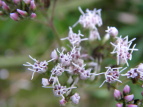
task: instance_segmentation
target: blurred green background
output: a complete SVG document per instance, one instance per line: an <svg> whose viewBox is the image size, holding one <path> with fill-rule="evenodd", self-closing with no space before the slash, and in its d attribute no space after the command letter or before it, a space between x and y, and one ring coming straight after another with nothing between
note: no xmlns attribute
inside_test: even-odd
<svg viewBox="0 0 143 107"><path fill-rule="evenodd" d="M58 99L60 99L53 96L52 89L46 89L41 87L41 81L42 75L35 74L34 80L30 81L32 72L26 70L28 69L21 64L23 64L28 61L32 61L27 57L30 55L37 59L43 60L46 59L48 60L51 52L54 48L60 47L59 43L58 45L57 35L60 35L59 38L66 37L68 33L68 27L73 25L78 19L81 13L78 10L78 5L85 11L86 8L92 9L96 8L98 9L102 8L102 12L103 26L99 30L101 34L101 38L103 37L108 26L115 26L119 30L119 34L124 36L129 35L130 39L135 37L136 38L135 42L139 51L133 53L133 59L130 63L130 67L134 67L143 61L143 36L143 0L57 0L54 16L53 22L56 29L57 33L47 25L48 19L52 14L52 10L53 0L51 0L50 7L41 12L42 9L38 9L36 12L38 17L34 20L27 19L19 21L14 21L8 17L1 17L0 24L0 107L59 107ZM83 91L81 100L79 105L70 104L67 106L71 107L75 106L80 107L115 107L116 101L114 100L112 91L109 92L105 87L99 89L98 87L100 83L94 86L88 85L82 89L76 90L81 92ZM138 86L133 85L132 91L135 95L135 98L141 98L140 94L143 89ZM119 88L123 89L124 84ZM42 15L46 13L46 16ZM127 84L131 84L130 82Z"/></svg>

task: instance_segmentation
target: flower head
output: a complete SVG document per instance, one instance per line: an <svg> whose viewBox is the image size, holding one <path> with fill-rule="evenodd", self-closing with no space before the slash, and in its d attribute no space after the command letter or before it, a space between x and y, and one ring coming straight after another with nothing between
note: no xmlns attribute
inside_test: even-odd
<svg viewBox="0 0 143 107"><path fill-rule="evenodd" d="M74 33L71 27L69 27L69 32L68 37L60 39L63 40L68 39L73 46L79 46L81 41L87 40L89 39L85 38L81 39L81 35L82 37L85 36L81 34L80 29L78 33L79 34Z"/></svg>
<svg viewBox="0 0 143 107"><path fill-rule="evenodd" d="M28 62L25 62L28 64L24 64L22 65L32 67L27 69L34 72L33 73L31 79L33 79L35 71L36 72L41 73L45 73L48 67L47 68L48 62L53 61L51 60L48 61L44 60L46 61L41 61L41 62L35 59L29 55L30 58L34 61L35 61L34 64L32 64Z"/></svg>
<svg viewBox="0 0 143 107"><path fill-rule="evenodd" d="M111 83L117 81L121 83L123 83L119 80L120 72L121 72L126 69L127 68L125 68L120 71L118 70L122 68L123 67L115 68L107 67L106 66L107 70L104 74L105 76L105 80L100 86L100 87L106 82ZM101 74L103 74L102 72Z"/></svg>
<svg viewBox="0 0 143 107"><path fill-rule="evenodd" d="M119 65L121 63L126 63L127 65L128 66L129 66L128 61L129 60L133 59L132 58L132 53L133 51L137 51L139 49L135 49L136 44L134 44L132 48L130 48L132 44L132 43L135 39L134 37L132 40L128 41L128 36L124 37L126 38L121 38L121 35L119 38L118 36L115 45L114 43L110 43L114 46L114 50L110 53L113 54L115 54L116 52L117 56L117 64Z"/></svg>
<svg viewBox="0 0 143 107"><path fill-rule="evenodd" d="M86 9L86 13L85 14L79 6L79 11L80 11L82 15L80 17L77 23L74 25L72 26L76 26L77 24L78 23L82 25L84 27L82 28L91 29L96 29L96 26L99 26L99 28L102 24L101 13L101 9L97 10L96 9L92 10Z"/></svg>

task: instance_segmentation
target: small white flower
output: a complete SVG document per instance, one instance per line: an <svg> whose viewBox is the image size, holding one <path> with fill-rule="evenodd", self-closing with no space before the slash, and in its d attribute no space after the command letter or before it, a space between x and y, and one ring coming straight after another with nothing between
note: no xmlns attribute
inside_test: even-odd
<svg viewBox="0 0 143 107"><path fill-rule="evenodd" d="M62 40L68 39L73 46L79 46L81 41L88 40L88 38L85 38L81 39L81 36L85 36L81 34L80 29L78 33L79 34L74 33L71 27L69 27L69 32L68 37L61 39Z"/></svg>
<svg viewBox="0 0 143 107"><path fill-rule="evenodd" d="M127 76L127 78L135 78L139 75L137 69L135 68L131 68L126 74L122 74L122 76Z"/></svg>
<svg viewBox="0 0 143 107"><path fill-rule="evenodd" d="M121 38L121 36L119 37L117 37L117 39L116 43L112 43L112 42L110 43L114 46L114 50L110 53L113 54L115 54L116 52L117 56L117 65L119 65L121 63L122 64L126 63L127 65L128 66L129 66L128 61L129 60L133 59L132 58L132 55L133 51L137 51L139 49L135 49L136 44L134 44L132 48L130 48L132 43L136 38L131 39L133 40L128 41L128 36L124 37L126 38Z"/></svg>
<svg viewBox="0 0 143 107"><path fill-rule="evenodd" d="M143 63L139 64L137 68L132 68L126 73L121 75L123 76L127 76L127 78L138 78L138 76L140 80L143 80L143 64L141 64Z"/></svg>
<svg viewBox="0 0 143 107"><path fill-rule="evenodd" d="M71 99L74 104L78 104L79 103L80 97L78 93L75 93L75 94L71 96Z"/></svg>
<svg viewBox="0 0 143 107"><path fill-rule="evenodd" d="M53 88L53 91L54 95L58 97L61 96L63 97L63 94L67 93L69 90L76 88L77 87L72 87L66 88L66 86L61 86L59 83L57 86L56 84Z"/></svg>
<svg viewBox="0 0 143 107"><path fill-rule="evenodd" d="M48 86L50 84L48 79L44 78L42 78L42 83L43 87Z"/></svg>
<svg viewBox="0 0 143 107"><path fill-rule="evenodd" d="M108 69L107 70L105 73L101 73L99 74L104 74L105 76L105 81L103 81L103 83L99 86L101 87L105 82L112 83L116 81L121 82L119 83L123 83L119 80L120 72L121 72L126 69L127 68L125 68L120 71L118 70L122 68L123 67L116 68L106 67L104 67ZM98 75L98 74L97 73L97 75Z"/></svg>
<svg viewBox="0 0 143 107"><path fill-rule="evenodd" d="M81 48L79 48L73 47L71 51L70 50L70 54L71 56L73 61L75 61L79 59L80 57L80 52Z"/></svg>
<svg viewBox="0 0 143 107"><path fill-rule="evenodd" d="M59 64L56 66L51 70L52 74L53 75L57 76L61 76L64 71L64 68L60 65L62 64L57 63Z"/></svg>
<svg viewBox="0 0 143 107"><path fill-rule="evenodd" d="M90 30L89 35L89 41L93 41L97 39L100 40L101 40L98 30L94 29L95 30Z"/></svg>
<svg viewBox="0 0 143 107"><path fill-rule="evenodd" d="M53 92L55 96L61 96L67 92L67 90L66 86L62 86L59 84L60 85L55 85L53 89Z"/></svg>
<svg viewBox="0 0 143 107"><path fill-rule="evenodd" d="M106 32L111 36L116 37L118 34L118 29L117 31L116 27L109 27L108 25Z"/></svg>
<svg viewBox="0 0 143 107"><path fill-rule="evenodd" d="M58 59L58 55L56 50L53 50L51 53L51 58L57 60Z"/></svg>
<svg viewBox="0 0 143 107"><path fill-rule="evenodd" d="M48 67L47 68L48 62L52 61L53 60L45 61L47 60L41 61L41 62L33 58L29 55L30 58L34 61L35 61L34 64L32 64L28 62L25 62L28 64L24 64L22 65L32 67L27 69L34 72L33 73L31 79L32 80L34 76L35 71L36 72L41 73L45 73L47 71Z"/></svg>
<svg viewBox="0 0 143 107"><path fill-rule="evenodd" d="M77 25L79 22L84 28L91 29L97 29L96 26L100 26L99 27L102 25L101 10L102 9L96 10L97 9L92 10L86 9L86 13L85 14L79 6L79 10L81 13L82 14L79 19L73 26L73 27Z"/></svg>

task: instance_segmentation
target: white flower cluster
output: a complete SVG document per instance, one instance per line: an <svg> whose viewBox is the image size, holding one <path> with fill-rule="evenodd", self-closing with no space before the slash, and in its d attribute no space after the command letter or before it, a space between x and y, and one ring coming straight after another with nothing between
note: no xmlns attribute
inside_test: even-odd
<svg viewBox="0 0 143 107"><path fill-rule="evenodd" d="M114 45L114 50L110 53L113 54L117 53L117 63L116 67L111 67L108 65L109 66L104 68L108 69L104 72L100 72L100 65L102 61L102 57L101 60L97 59L90 55L84 53L85 49L81 46L81 42L87 40L91 41L89 40L101 39L97 29L97 25L99 28L102 24L101 14L101 10L96 10L95 8L92 12L92 10L87 9L85 14L79 7L79 9L82 15L80 17L78 21L74 26L75 27L77 23L81 24L83 27L90 30L90 34L89 38L80 38L84 36L79 30L78 34L74 33L72 27L69 27L69 32L67 37L60 39L63 40L69 40L70 44L70 50L69 50L65 48L58 49L54 49L51 53L51 60L47 61L41 61L41 62L29 56L36 63L32 64L28 62L23 66L28 66L33 68L28 68L28 70L33 71L32 78L31 77L32 80L35 72L41 73L45 73L48 69L48 62L52 63L53 67L50 71L50 75L47 76L47 78L42 78L42 84L44 88L52 88L53 90L53 94L58 97L62 97L62 99L58 102L62 105L64 105L70 100L75 104L79 104L80 97L78 93L73 93L72 90L75 89L78 84L79 80L88 80L86 79L94 80L96 76L98 76L104 74L105 78L103 82L100 86L101 88L105 82L108 83L118 82L123 83L121 82L123 81L119 80L120 75L122 76L126 76L129 78L133 78L140 77L141 80L143 80L143 64L141 64L136 68L132 69L125 74L119 74L127 68L118 67L119 64L123 64L126 63L128 67L129 65L128 60L132 60L132 53L133 51L137 51L139 49L135 49L136 43L131 49L131 46L135 38L129 41L128 40L128 35L124 38L120 37L118 37L118 30L114 27L109 27L106 31L106 35L104 39L103 38L104 44L111 36L112 37L117 40L116 41L115 43L111 42L112 43L108 45ZM61 85L60 80L61 80L61 76L65 76L65 74L68 78L69 79L65 81L67 85ZM105 42L104 40L105 38L107 39ZM109 35L108 39L107 38Z"/></svg>

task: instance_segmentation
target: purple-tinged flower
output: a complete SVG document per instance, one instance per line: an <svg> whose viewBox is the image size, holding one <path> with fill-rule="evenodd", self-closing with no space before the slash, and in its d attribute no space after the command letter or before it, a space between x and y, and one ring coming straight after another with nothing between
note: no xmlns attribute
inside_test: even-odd
<svg viewBox="0 0 143 107"><path fill-rule="evenodd" d="M133 40L128 41L128 36L124 37L126 38L121 38L121 35L120 37L116 37L117 39L115 44L111 42L112 43L110 44L114 46L114 50L110 53L112 54L115 54L116 52L117 56L117 65L119 65L121 63L122 64L126 63L127 65L128 66L129 66L128 61L129 60L133 59L132 58L132 55L133 51L137 51L139 49L135 49L136 44L134 44L132 48L130 48L132 44L132 43L136 38L131 39Z"/></svg>
<svg viewBox="0 0 143 107"><path fill-rule="evenodd" d="M72 58L73 61L76 61L81 57L80 52L81 48L77 48L74 46L70 52L70 54Z"/></svg>
<svg viewBox="0 0 143 107"><path fill-rule="evenodd" d="M59 84L58 84L53 87L53 91L54 95L58 97L61 96L63 97L63 94L67 93L69 90L76 88L77 87L72 87L66 88L66 86L62 86Z"/></svg>
<svg viewBox="0 0 143 107"><path fill-rule="evenodd" d="M18 21L20 19L18 14L16 13L10 13L10 18L16 21Z"/></svg>
<svg viewBox="0 0 143 107"><path fill-rule="evenodd" d="M30 8L31 10L35 10L36 8L35 1L33 0L31 0L30 4Z"/></svg>
<svg viewBox="0 0 143 107"><path fill-rule="evenodd" d="M117 31L116 27L108 27L110 26L106 27L109 28L105 31L111 36L116 37L118 34L118 29Z"/></svg>
<svg viewBox="0 0 143 107"><path fill-rule="evenodd" d="M59 59L58 58L58 55L56 50L53 50L51 53L51 58L55 60Z"/></svg>
<svg viewBox="0 0 143 107"><path fill-rule="evenodd" d="M138 107L138 105L132 104L128 104L127 107Z"/></svg>
<svg viewBox="0 0 143 107"><path fill-rule="evenodd" d="M60 54L59 59L62 66L69 66L71 64L72 58L70 54L69 53L65 54L64 53L64 48L61 53L57 48L58 53Z"/></svg>
<svg viewBox="0 0 143 107"><path fill-rule="evenodd" d="M122 96L121 92L119 90L115 89L114 92L114 98L118 100L120 100Z"/></svg>
<svg viewBox="0 0 143 107"><path fill-rule="evenodd" d="M84 27L82 28L91 29L97 29L96 26L99 26L99 28L102 24L101 13L101 9L97 10L96 9L92 10L86 9L86 13L85 14L79 6L79 10L81 13L82 14L79 19L73 26L74 27L79 23L80 24Z"/></svg>
<svg viewBox="0 0 143 107"><path fill-rule="evenodd" d="M80 71L80 79L84 80L90 78L91 74L90 71L91 73L91 69L86 69L88 70L83 70L83 72Z"/></svg>
<svg viewBox="0 0 143 107"><path fill-rule="evenodd" d="M31 13L30 17L33 19L36 18L37 14L36 16L36 13Z"/></svg>
<svg viewBox="0 0 143 107"><path fill-rule="evenodd" d="M126 85L123 90L124 95L125 94L129 94L130 92L130 86Z"/></svg>
<svg viewBox="0 0 143 107"><path fill-rule="evenodd" d="M123 104L119 103L118 104L117 102L116 107L123 107Z"/></svg>
<svg viewBox="0 0 143 107"><path fill-rule="evenodd" d="M45 73L47 71L48 67L47 68L48 62L51 62L53 60L45 61L47 60L41 61L41 62L33 58L29 55L30 58L34 61L35 61L34 64L32 64L28 62L25 62L28 64L23 64L24 66L28 66L33 68L28 68L28 70L33 71L33 73L31 79L32 80L34 76L35 72L41 73Z"/></svg>
<svg viewBox="0 0 143 107"><path fill-rule="evenodd" d="M134 97L134 95L132 94L130 95L128 95L123 98L127 101L132 101Z"/></svg>
<svg viewBox="0 0 143 107"><path fill-rule="evenodd" d="M139 74L136 68L132 68L126 73L121 75L123 76L127 76L127 78L134 78L138 77Z"/></svg>
<svg viewBox="0 0 143 107"><path fill-rule="evenodd" d="M73 46L79 46L81 41L89 40L87 39L89 38L85 38L81 39L81 35L83 37L85 35L81 34L80 29L78 33L79 34L74 33L71 27L69 27L69 32L68 37L60 39L63 40L64 40L68 39Z"/></svg>
<svg viewBox="0 0 143 107"><path fill-rule="evenodd" d="M17 9L17 12L22 16L27 16L27 12L19 9Z"/></svg>
<svg viewBox="0 0 143 107"><path fill-rule="evenodd" d="M78 93L75 93L75 94L71 96L71 99L74 104L78 104L79 103L80 97Z"/></svg>
<svg viewBox="0 0 143 107"><path fill-rule="evenodd" d="M65 69L64 70L64 66L63 68L62 66L59 62L57 66L56 66L51 70L52 74L53 75L57 76L61 76Z"/></svg>
<svg viewBox="0 0 143 107"><path fill-rule="evenodd" d="M2 6L3 10L7 10L6 11L10 9L8 5L3 1L2 2Z"/></svg>
<svg viewBox="0 0 143 107"><path fill-rule="evenodd" d="M66 102L65 98L62 98L59 102L61 106L65 106L65 105L67 101Z"/></svg>
<svg viewBox="0 0 143 107"><path fill-rule="evenodd" d="M100 74L104 74L105 76L105 81L103 81L103 82L100 86L100 87L106 82L111 83L117 81L121 83L123 82L119 80L120 73L124 70L127 68L125 68L120 71L118 70L122 68L123 67L116 68L106 67L104 67L108 69L107 70L105 73L100 73ZM94 74L97 75L98 75L98 74Z"/></svg>

